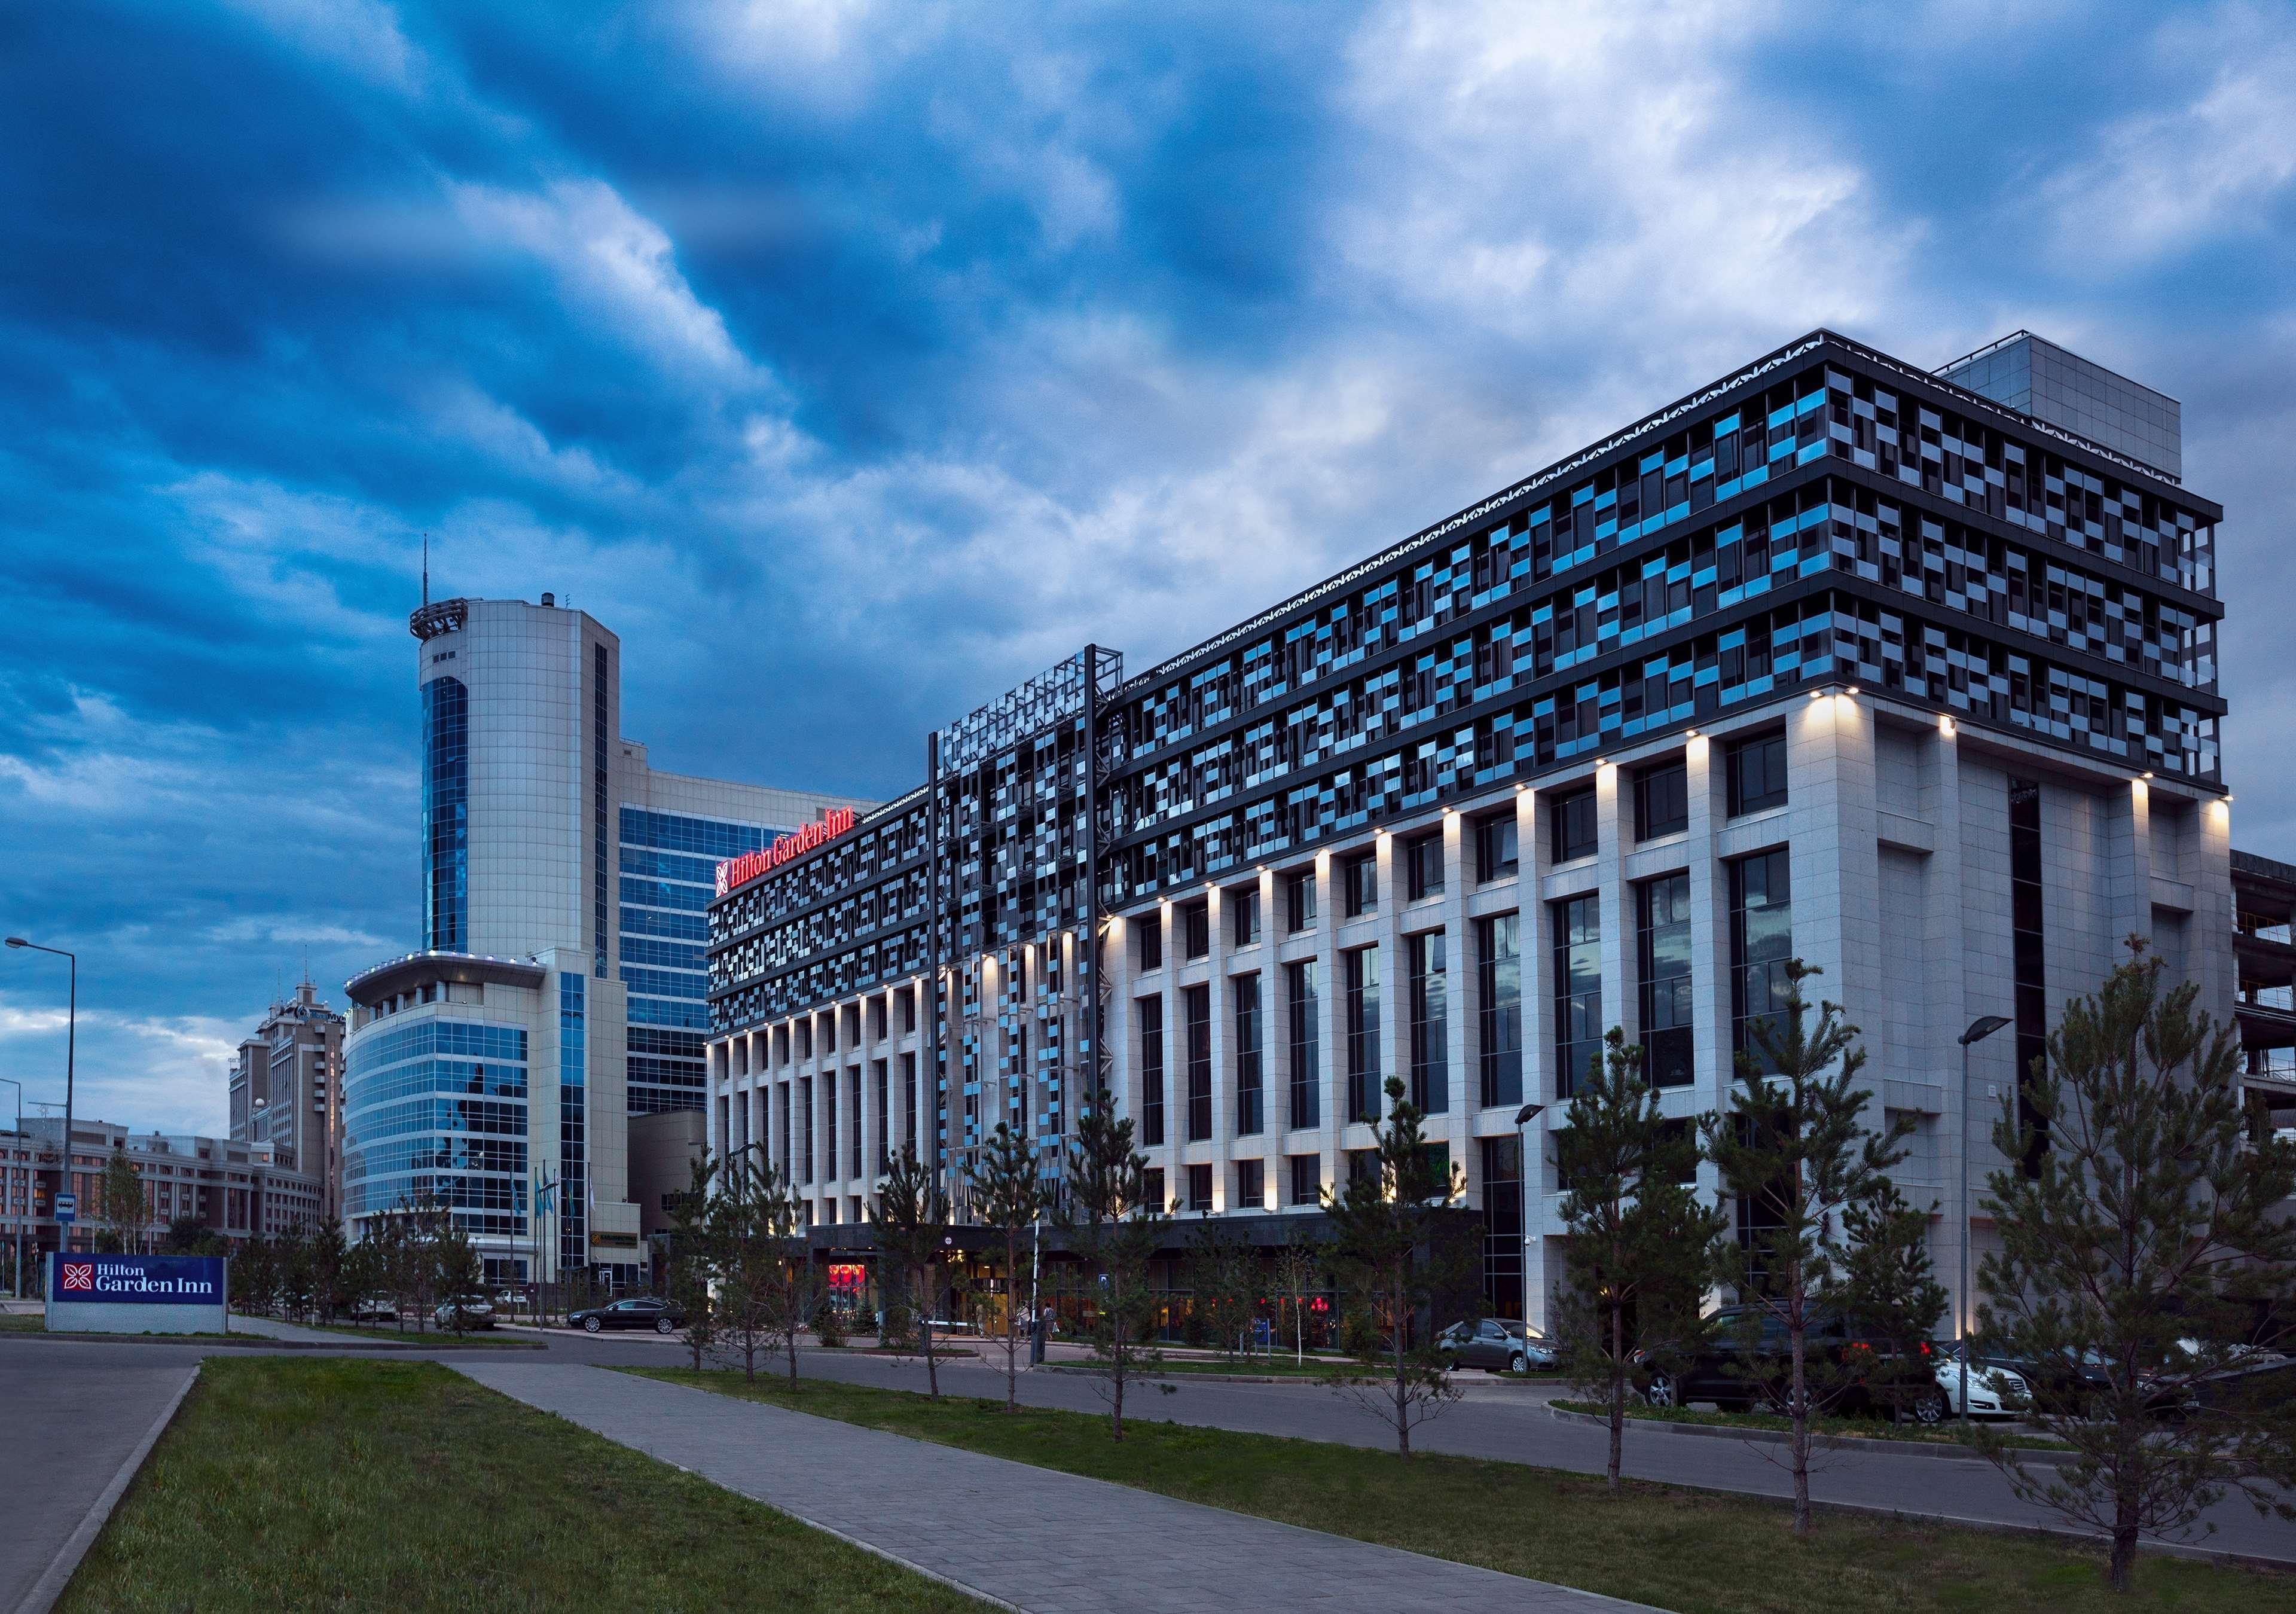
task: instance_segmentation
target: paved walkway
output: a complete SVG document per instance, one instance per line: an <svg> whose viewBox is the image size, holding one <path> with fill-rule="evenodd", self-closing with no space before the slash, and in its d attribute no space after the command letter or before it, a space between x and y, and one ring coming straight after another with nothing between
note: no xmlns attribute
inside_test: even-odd
<svg viewBox="0 0 2296 1614"><path fill-rule="evenodd" d="M1369 1607L1395 1611L1495 1606L1526 1614L1603 1614L1643 1606L1340 1537L791 1411L586 1365L458 1362L452 1364L476 1381L734 1490L988 1600L1033 1614L1147 1614L1243 1602L1271 1610Z"/></svg>
<svg viewBox="0 0 2296 1614"><path fill-rule="evenodd" d="M56 1371L55 1353L73 1348L12 1341L0 1348L0 1610L46 1608L62 1582L42 1586L42 1578L91 1519L94 1509L196 1372L195 1362L160 1360L135 1347L84 1346L68 1371Z"/></svg>

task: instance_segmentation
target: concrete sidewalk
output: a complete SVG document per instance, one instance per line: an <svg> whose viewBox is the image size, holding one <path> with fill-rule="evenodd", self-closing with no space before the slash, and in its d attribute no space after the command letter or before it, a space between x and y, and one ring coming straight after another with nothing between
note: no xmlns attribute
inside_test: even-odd
<svg viewBox="0 0 2296 1614"><path fill-rule="evenodd" d="M1643 1606L1183 1502L1145 1492L596 1367L463 1361L451 1364L476 1381L734 1490L980 1597L1031 1614L1149 1614L1245 1602L1267 1610L1365 1607L1400 1611L1498 1606L1529 1614L1598 1614Z"/></svg>
<svg viewBox="0 0 2296 1614"><path fill-rule="evenodd" d="M140 1351L93 1347L67 1371L55 1371L53 1348L27 1344L0 1353L0 1395L7 1457L0 1471L0 1610L43 1611L50 1605L130 1474L128 1471L196 1373L196 1364L153 1360Z"/></svg>

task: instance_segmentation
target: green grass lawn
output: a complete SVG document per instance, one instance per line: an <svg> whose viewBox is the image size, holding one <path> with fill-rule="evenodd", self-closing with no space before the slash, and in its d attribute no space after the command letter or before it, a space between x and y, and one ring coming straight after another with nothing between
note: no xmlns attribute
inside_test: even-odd
<svg viewBox="0 0 2296 1614"><path fill-rule="evenodd" d="M1111 1442L1102 1416L1030 1408L1007 1415L998 1401L947 1398L819 1381L744 1383L738 1373L649 1368L627 1370L1294 1524L1694 1614L1811 1614L1815 1610L2002 1611L2046 1609L2069 1614L2243 1614L2296 1605L2296 1578L2166 1557L2144 1560L2134 1595L2118 1599L2102 1587L2103 1553L2038 1537L1838 1514L1822 1515L1812 1540L1796 1543L1784 1503L1632 1481L1614 1497L1599 1479L1511 1463L1423 1454L1406 1462L1385 1452L1161 1423L1131 1422L1123 1444Z"/></svg>
<svg viewBox="0 0 2296 1614"><path fill-rule="evenodd" d="M303 1358L211 1361L58 1605L68 1614L174 1610L735 1610L953 1613L981 1605L751 1501L502 1397L434 1364Z"/></svg>
<svg viewBox="0 0 2296 1614"><path fill-rule="evenodd" d="M26 1332L45 1332L45 1317L39 1314L0 1313L0 1331Z"/></svg>
<svg viewBox="0 0 2296 1614"><path fill-rule="evenodd" d="M1822 1436L1915 1441L1946 1445L1966 1444L1956 1421L1929 1427L1912 1422L1894 1423L1877 1418L1821 1415L1811 1420L1813 1432ZM1631 1400L1626 1410L1628 1419L1638 1421L1688 1424L1785 1433L1792 1430L1790 1420L1777 1413L1652 1407ZM1598 1403L1558 1399L1552 1404L1563 1410L1606 1418L1608 1410ZM2020 1448L2070 1450L2064 1443L2016 1433L2010 1438Z"/></svg>

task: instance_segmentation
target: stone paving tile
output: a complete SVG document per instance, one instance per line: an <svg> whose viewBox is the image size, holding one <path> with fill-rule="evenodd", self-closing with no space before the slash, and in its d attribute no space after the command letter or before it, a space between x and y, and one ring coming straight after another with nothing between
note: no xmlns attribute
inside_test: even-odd
<svg viewBox="0 0 2296 1614"><path fill-rule="evenodd" d="M457 1361L450 1364L480 1383L1029 1614L1150 1614L1242 1600L1268 1611L1346 1604L1400 1612L1502 1605L1513 1614L1618 1614L1644 1606L1195 1504L1130 1488L587 1365ZM1122 1568L1106 1582L1091 1578L1111 1562Z"/></svg>

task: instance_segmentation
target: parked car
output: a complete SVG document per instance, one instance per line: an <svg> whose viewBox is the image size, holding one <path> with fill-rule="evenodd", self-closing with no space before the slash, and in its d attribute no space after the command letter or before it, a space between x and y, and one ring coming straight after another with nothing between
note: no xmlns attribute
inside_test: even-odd
<svg viewBox="0 0 2296 1614"><path fill-rule="evenodd" d="M686 1318L682 1308L666 1300L651 1297L638 1297L612 1301L610 1305L570 1313L568 1323L589 1333L617 1330L644 1330L668 1335L685 1326Z"/></svg>
<svg viewBox="0 0 2296 1614"><path fill-rule="evenodd" d="M400 1315L397 1299L393 1296L378 1294L363 1297L353 1300L347 1314L352 1322L379 1322L396 1323Z"/></svg>
<svg viewBox="0 0 2296 1614"><path fill-rule="evenodd" d="M433 1322L439 1328L463 1331L491 1329L496 1325L493 1306L483 1296L467 1295L441 1301L434 1310Z"/></svg>
<svg viewBox="0 0 2296 1614"><path fill-rule="evenodd" d="M1655 1368L1643 1394L1650 1405L1679 1406L1703 1400L1728 1412L1782 1402L1791 1371L1791 1347L1784 1322L1767 1307L1726 1307L1710 1318L1707 1341L1677 1366ZM1824 1410L1833 1413L1860 1413L1894 1405L1899 1397L1885 1390L1888 1365L1915 1357L1930 1373L1910 1394L1902 1409L1920 1422L1935 1423L1948 1415L1947 1397L1933 1379L1934 1348L1927 1340L1904 1343L1887 1339L1835 1311L1814 1312L1805 1336L1806 1359L1849 1370L1849 1382L1831 1381Z"/></svg>
<svg viewBox="0 0 2296 1614"><path fill-rule="evenodd" d="M2017 1417L2030 1405L2030 1389L2026 1380L2013 1369L2002 1366L1988 1366L1981 1364L1966 1371L1967 1413L1971 1418ZM1957 1417L1962 1410L1964 1369L1959 1361L1943 1354L1936 1367L1938 1382L1946 1397L1948 1414Z"/></svg>
<svg viewBox="0 0 2296 1614"><path fill-rule="evenodd" d="M1521 1372L1553 1368L1557 1356L1550 1342L1519 1319L1487 1319L1456 1323L1437 1336L1435 1349L1448 1368L1480 1368L1491 1372Z"/></svg>

